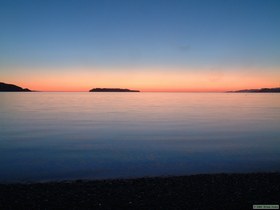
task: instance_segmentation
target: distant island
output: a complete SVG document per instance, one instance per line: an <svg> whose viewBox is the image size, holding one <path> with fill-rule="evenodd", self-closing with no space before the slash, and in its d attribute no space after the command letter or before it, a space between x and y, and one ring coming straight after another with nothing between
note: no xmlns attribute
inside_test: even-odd
<svg viewBox="0 0 280 210"><path fill-rule="evenodd" d="M12 84L8 84L1 82L0 83L0 92L30 92L32 91L26 88L22 88L18 86Z"/></svg>
<svg viewBox="0 0 280 210"><path fill-rule="evenodd" d="M233 91L227 91L230 93L280 93L280 87L276 88L269 88L253 89L248 89Z"/></svg>
<svg viewBox="0 0 280 210"><path fill-rule="evenodd" d="M122 89L120 88L95 88L93 89L92 89L88 92L141 92L138 90Z"/></svg>

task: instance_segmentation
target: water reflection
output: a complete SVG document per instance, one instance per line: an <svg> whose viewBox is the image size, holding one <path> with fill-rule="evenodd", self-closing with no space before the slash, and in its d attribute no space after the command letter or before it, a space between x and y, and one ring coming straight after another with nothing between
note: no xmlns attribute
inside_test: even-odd
<svg viewBox="0 0 280 210"><path fill-rule="evenodd" d="M0 181L45 180L87 178L105 178L204 173L229 172L269 171L280 170L280 94L182 93L44 93L0 93Z"/></svg>

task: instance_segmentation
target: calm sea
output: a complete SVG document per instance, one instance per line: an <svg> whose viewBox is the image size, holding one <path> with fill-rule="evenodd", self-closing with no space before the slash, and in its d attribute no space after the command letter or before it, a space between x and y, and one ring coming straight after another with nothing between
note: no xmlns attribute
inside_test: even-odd
<svg viewBox="0 0 280 210"><path fill-rule="evenodd" d="M202 173L238 172L263 172L280 171L280 94L234 93L65 93L41 93L0 93L0 182L37 181L75 179L94 179L195 174Z"/></svg>

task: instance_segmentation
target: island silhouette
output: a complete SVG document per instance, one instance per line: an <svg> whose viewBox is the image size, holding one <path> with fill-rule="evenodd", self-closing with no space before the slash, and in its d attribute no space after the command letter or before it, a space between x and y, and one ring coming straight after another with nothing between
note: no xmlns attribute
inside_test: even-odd
<svg viewBox="0 0 280 210"><path fill-rule="evenodd" d="M276 87L278 88L269 88L253 89L248 89L233 91L227 91L230 93L280 93L280 87Z"/></svg>
<svg viewBox="0 0 280 210"><path fill-rule="evenodd" d="M227 91L227 93L280 93L280 87L275 87L277 88L269 88L251 89L247 89L231 91ZM34 91L27 88L23 88L19 86L13 84L9 84L1 82L0 83L0 92L34 92ZM138 90L132 90L124 88L94 88L88 91L91 92L141 92ZM37 92L36 90L35 92Z"/></svg>
<svg viewBox="0 0 280 210"><path fill-rule="evenodd" d="M94 88L89 91L90 92L141 92L138 90L122 89L120 89L122 88Z"/></svg>
<svg viewBox="0 0 280 210"><path fill-rule="evenodd" d="M0 91L3 92L30 92L32 91L26 88L23 88L13 84L8 84L1 82L0 83Z"/></svg>

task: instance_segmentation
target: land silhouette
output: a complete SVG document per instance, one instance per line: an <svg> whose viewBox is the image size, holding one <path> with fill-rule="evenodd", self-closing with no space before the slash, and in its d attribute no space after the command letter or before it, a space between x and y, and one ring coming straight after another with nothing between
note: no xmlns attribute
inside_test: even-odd
<svg viewBox="0 0 280 210"><path fill-rule="evenodd" d="M13 84L8 84L1 82L0 83L0 91L5 92L30 92L32 91L27 88L23 88Z"/></svg>
<svg viewBox="0 0 280 210"><path fill-rule="evenodd" d="M231 91L227 91L227 93L280 93L280 87L275 87L277 88L269 88L251 89L247 89ZM34 91L27 88L23 88L19 86L13 84L9 84L1 82L0 83L0 92L34 92ZM91 92L141 92L138 90L134 90L118 88L94 88L88 91Z"/></svg>
<svg viewBox="0 0 280 210"><path fill-rule="evenodd" d="M120 89L122 88L94 88L89 91L90 92L141 92L138 90L122 89Z"/></svg>
<svg viewBox="0 0 280 210"><path fill-rule="evenodd" d="M248 89L233 91L229 91L227 92L236 93L280 93L280 87L276 87L278 88L269 88L253 89Z"/></svg>

